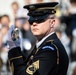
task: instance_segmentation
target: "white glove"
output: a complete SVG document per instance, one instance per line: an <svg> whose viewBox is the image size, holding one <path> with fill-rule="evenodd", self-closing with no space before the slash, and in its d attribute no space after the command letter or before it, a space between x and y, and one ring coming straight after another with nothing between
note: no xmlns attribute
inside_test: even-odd
<svg viewBox="0 0 76 75"><path fill-rule="evenodd" d="M15 47L20 47L21 38L20 40L21 37L20 37L17 39L13 41L12 36L12 32L13 32L15 28L14 25L12 25L9 30L8 33L8 39L7 40L8 48L11 49Z"/></svg>

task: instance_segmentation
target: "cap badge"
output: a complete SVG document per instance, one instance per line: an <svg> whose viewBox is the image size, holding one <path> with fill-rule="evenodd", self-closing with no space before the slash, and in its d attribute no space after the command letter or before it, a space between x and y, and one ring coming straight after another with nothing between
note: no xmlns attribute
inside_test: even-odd
<svg viewBox="0 0 76 75"><path fill-rule="evenodd" d="M34 10L35 8L36 7L32 5L28 7L31 9L29 10Z"/></svg>

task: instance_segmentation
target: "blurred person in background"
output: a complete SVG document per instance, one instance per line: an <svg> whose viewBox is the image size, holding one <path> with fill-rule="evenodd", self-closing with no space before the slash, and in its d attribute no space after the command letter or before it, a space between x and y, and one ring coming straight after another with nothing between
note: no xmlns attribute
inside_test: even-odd
<svg viewBox="0 0 76 75"><path fill-rule="evenodd" d="M2 15L1 18L0 22L1 24L1 28L0 32L1 38L0 43L1 41L0 45L1 45L0 51L1 51L0 55L3 62L2 68L2 72L7 72L9 68L8 64L7 66L8 60L8 56L7 58L8 53L7 44L7 35L10 25L10 20L9 16L5 14L6 15Z"/></svg>
<svg viewBox="0 0 76 75"><path fill-rule="evenodd" d="M72 61L76 61L76 0L70 0L70 4L71 4L69 8L70 20L71 18L70 22L71 20L70 25L71 29L72 33L71 31L72 35Z"/></svg>
<svg viewBox="0 0 76 75"><path fill-rule="evenodd" d="M12 21L13 25L16 17L17 12L20 7L18 2L12 2L11 6L12 12Z"/></svg>
<svg viewBox="0 0 76 75"><path fill-rule="evenodd" d="M55 18L55 24L54 28L58 37L61 41L65 48L69 58L70 60L70 54L71 50L70 49L70 40L66 34L65 31L65 24L62 24L59 17L57 15Z"/></svg>
<svg viewBox="0 0 76 75"><path fill-rule="evenodd" d="M0 22L1 24L1 28L0 33L2 37L2 39L3 41L1 42L6 43L7 33L9 29L10 25L10 19L8 15L2 15L1 18Z"/></svg>
<svg viewBox="0 0 76 75"><path fill-rule="evenodd" d="M22 38L23 42L22 44L23 52L25 52L24 56L25 55L28 56L31 52L34 46L36 41L36 37L32 34L30 30L30 26L28 20L29 16L27 15L28 11L29 10L25 9L20 8L17 12L15 20L15 24L14 24L16 28L19 28L22 34Z"/></svg>
<svg viewBox="0 0 76 75"><path fill-rule="evenodd" d="M0 32L3 38L1 39L4 41L2 41L6 46L7 41L6 43L7 35L10 25L10 19L8 15L2 15L1 18L1 28Z"/></svg>
<svg viewBox="0 0 76 75"><path fill-rule="evenodd" d="M70 4L69 0L59 0L60 4L60 6L59 4L60 10L62 15L68 15L69 11L68 9L69 9Z"/></svg>
<svg viewBox="0 0 76 75"><path fill-rule="evenodd" d="M61 17L61 21L65 23L66 24L66 28L65 31L67 35L70 39L70 43L71 55L71 61L75 61L76 59L76 55L75 57L76 53L76 45L75 47L76 41L75 43L76 37L76 0L68 0L70 1L70 5L68 9L68 15L62 15Z"/></svg>
<svg viewBox="0 0 76 75"><path fill-rule="evenodd" d="M18 2L13 2L11 5L12 7L14 19L16 16L16 14L19 8L19 6Z"/></svg>
<svg viewBox="0 0 76 75"><path fill-rule="evenodd" d="M66 25L63 23L61 23L60 16L59 17L56 13L55 17L56 15L55 20L55 24L54 28L56 33L58 37L61 41L65 48L69 58L69 64L71 63L71 53L70 44L70 40L65 31ZM69 75L68 72L71 70L68 70L67 74L68 75ZM71 65L69 65L69 66L70 66Z"/></svg>
<svg viewBox="0 0 76 75"><path fill-rule="evenodd" d="M24 10L23 8L19 8L16 14L15 21L15 27L19 28L20 30L25 22L26 24L27 19L28 21L29 16L27 16L28 10L26 9ZM29 30L29 29L28 28L28 30Z"/></svg>

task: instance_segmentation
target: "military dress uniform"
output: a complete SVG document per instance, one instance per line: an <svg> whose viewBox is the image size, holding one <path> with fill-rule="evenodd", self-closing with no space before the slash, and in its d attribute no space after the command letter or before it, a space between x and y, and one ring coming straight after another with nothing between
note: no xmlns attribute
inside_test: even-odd
<svg viewBox="0 0 76 75"><path fill-rule="evenodd" d="M38 47L38 49L35 48L29 57L24 59L24 58L21 53L20 47L13 48L13 49L9 51L8 55L12 68L13 75L66 75L67 70L68 66L68 57L66 52L63 46L60 41L57 37L55 33L49 36L49 37L45 39L43 43Z"/></svg>
<svg viewBox="0 0 76 75"><path fill-rule="evenodd" d="M37 43L35 47L31 53L28 57L29 58L24 57L21 51L21 48L19 47L15 47L10 50L9 49L8 56L10 63L13 75L66 75L68 67L68 62L69 62L67 53L66 52L64 47L61 42L58 38L56 34L54 32L49 34L40 41ZM36 18L37 16L41 16L41 19L47 16L48 15L45 15L46 14L55 13L51 11L53 10L54 11L52 8L50 13L49 10L42 12L44 11L41 11L43 9L40 9L37 11L32 13L30 10L29 16L30 14L31 16L30 20L35 21L33 20L37 21L35 20L40 19L40 17ZM45 7L49 6L50 8L50 6L53 7L57 5L58 3L56 2L52 2L54 3L46 3L36 4L36 5L34 4L25 6L25 8L35 10L35 8L42 7L46 6ZM43 16L42 14L43 12L45 14ZM36 17L31 17L34 15ZM40 12L38 11L40 10Z"/></svg>

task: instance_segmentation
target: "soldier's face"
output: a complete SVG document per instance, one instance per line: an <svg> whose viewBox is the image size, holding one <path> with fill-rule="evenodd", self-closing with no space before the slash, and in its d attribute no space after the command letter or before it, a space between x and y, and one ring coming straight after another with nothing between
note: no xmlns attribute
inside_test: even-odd
<svg viewBox="0 0 76 75"><path fill-rule="evenodd" d="M34 22L32 23L31 28L32 33L38 38L41 38L49 34L54 26L55 22L55 20L53 19L49 19L45 20L45 21L40 23Z"/></svg>

